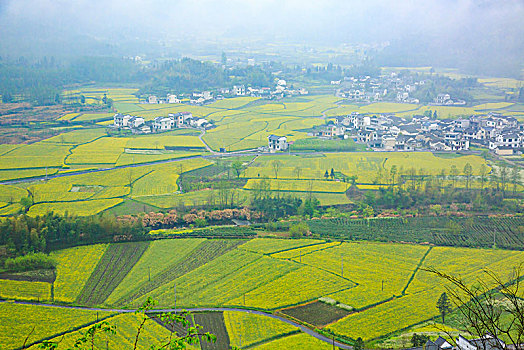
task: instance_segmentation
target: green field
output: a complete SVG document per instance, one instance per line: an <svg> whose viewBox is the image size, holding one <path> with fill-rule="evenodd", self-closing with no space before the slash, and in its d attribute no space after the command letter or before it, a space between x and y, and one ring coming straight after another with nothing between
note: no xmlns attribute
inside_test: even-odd
<svg viewBox="0 0 524 350"><path fill-rule="evenodd" d="M485 267L506 277L524 258L522 251L442 247L433 247L424 245L362 242L345 243L303 239L298 240L259 238L247 241L206 239L182 239L154 241L150 244L127 243L71 248L53 253L59 262L55 284L55 301L69 302L73 299L82 304L121 307L136 307L150 296L159 302L159 307L174 307L175 285L177 308L231 306L251 307L274 311L299 305L297 312L287 311L298 318L307 317L307 322L330 322L325 326L337 334L353 338L362 337L366 340L382 339L389 334L418 325L439 315L434 302L445 289L446 284L419 268L431 266L448 273L459 274L471 284ZM224 313L224 321L232 344L249 344L262 348L279 344L294 344L304 337L293 334L294 329L269 319L257 321L255 316ZM0 291L9 290L10 298L19 299L49 298L49 282L23 282L23 287L13 287L16 281L0 280ZM311 303L321 297L327 297L356 310L350 314L335 307L333 317L313 318L315 307L323 304ZM242 330L256 326L251 334ZM42 283L48 286L46 290L41 289ZM327 306L323 312L330 312Z"/></svg>
<svg viewBox="0 0 524 350"><path fill-rule="evenodd" d="M53 258L55 258L58 263L56 271L56 279L54 283L54 293L55 301L62 302L73 302L77 297L87 281L89 277L93 272L100 259L103 255L107 248L106 244L76 247L62 250L52 253Z"/></svg>
<svg viewBox="0 0 524 350"><path fill-rule="evenodd" d="M0 303L0 311L3 316L0 325L0 348L5 349L10 349L21 348L26 337L28 337L28 345L46 338L65 332L96 322L97 317L102 318L112 315L113 313L100 311L98 312L82 310L71 310L52 307L45 307L39 306L8 303Z"/></svg>
<svg viewBox="0 0 524 350"><path fill-rule="evenodd" d="M472 164L474 175L478 174L484 159L476 155L443 157L427 152L406 153L398 152L354 152L364 148L350 140L321 140L307 135L308 129L325 123L324 117L358 111L362 113L377 113L420 114L427 110L436 110L443 116L467 113L473 114L486 113L491 110L504 113L521 113L521 104L501 102L488 102L471 107L423 106L381 102L364 105L347 105L333 95L315 95L284 99L280 101L262 101L248 96L223 100L204 106L181 104L139 104L134 94L136 89L96 88L89 87L66 91L71 96L82 94L93 104L99 103L104 94L114 97L116 108L124 107L149 120L157 116L187 110L195 115L212 119L217 127L206 131L202 138L215 150L222 148L231 151L267 146L267 136L271 134L284 135L296 143L290 148L294 151L319 151L323 153L295 155L281 154L257 157L252 164L246 160L241 175L248 183L236 188L234 199L239 205L247 204L253 196L253 190L262 178L271 178L270 189L273 195L285 193L305 200L313 193L322 206L351 204L351 200L345 195L350 177L355 177L358 188L362 190L377 190L389 182L388 175L393 166L397 167L397 176L406 176L412 167L418 174L435 175L445 171L449 173L452 165L462 172L466 163ZM104 127L87 123L64 129L63 133L32 144L4 145L0 148L0 181L49 176L56 174L69 176L21 185L13 185L0 192L0 216L10 215L19 211L20 206L14 204L24 197L33 194L34 204L29 211L29 215L40 215L50 211L80 215L93 215L109 210L130 199L159 208L194 207L218 204L219 190L202 185L195 189L179 188L179 175L220 162L214 159L183 159L201 155L209 155L199 138L200 130L182 129L160 134L111 136ZM60 118L80 122L90 114L73 113ZM104 172L73 175L73 171L93 170L99 168L112 169ZM331 173L332 168L337 179L326 181L325 172ZM138 163L138 167L124 168ZM143 163L165 162L159 164Z"/></svg>

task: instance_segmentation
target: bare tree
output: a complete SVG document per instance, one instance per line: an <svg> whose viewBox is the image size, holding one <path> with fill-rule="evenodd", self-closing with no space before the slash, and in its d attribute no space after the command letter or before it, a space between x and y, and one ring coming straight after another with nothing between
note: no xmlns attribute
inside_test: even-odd
<svg viewBox="0 0 524 350"><path fill-rule="evenodd" d="M452 182L452 187L455 188L455 184L458 176L459 174L459 172L456 166L454 165L452 165L450 169L450 175Z"/></svg>
<svg viewBox="0 0 524 350"><path fill-rule="evenodd" d="M273 160L271 164L273 169L274 175L275 173L275 178L278 179L278 174L280 169L282 165L281 161L277 160Z"/></svg>
<svg viewBox="0 0 524 350"><path fill-rule="evenodd" d="M300 179L301 170L302 170L301 168L297 166L297 167L294 168L294 174L296 175L297 179Z"/></svg>
<svg viewBox="0 0 524 350"><path fill-rule="evenodd" d="M518 185L520 185L520 180L521 182L520 175L520 169L517 167L519 166L514 165L511 170L511 182L513 186L513 195L515 195L517 190Z"/></svg>
<svg viewBox="0 0 524 350"><path fill-rule="evenodd" d="M470 163L469 162L465 164L463 171L466 181L466 189L469 190L470 184L470 180L473 173L473 169Z"/></svg>
<svg viewBox="0 0 524 350"><path fill-rule="evenodd" d="M491 270L483 269L483 278L478 278L472 286L459 277L442 272L434 268L424 268L424 270L435 274L450 283L446 288L451 301L456 308L463 320L462 325L468 333L479 336L486 350L488 343L492 347L498 347L502 350L503 340L514 349L519 350L524 349L524 309L523 292L520 288L522 277L522 264L512 270L512 274L505 280ZM485 337L486 333L494 338Z"/></svg>
<svg viewBox="0 0 524 350"><path fill-rule="evenodd" d="M508 177L508 170L506 164L503 164L499 172L499 177L501 185L503 197L505 197L506 185L507 185Z"/></svg>
<svg viewBox="0 0 524 350"><path fill-rule="evenodd" d="M391 182L391 186L394 186L395 184L395 177L397 173L397 167L396 165L392 165L391 169L390 167Z"/></svg>
<svg viewBox="0 0 524 350"><path fill-rule="evenodd" d="M488 173L488 168L485 164L481 164L480 168L479 181L480 179L481 190L483 190L487 179Z"/></svg>

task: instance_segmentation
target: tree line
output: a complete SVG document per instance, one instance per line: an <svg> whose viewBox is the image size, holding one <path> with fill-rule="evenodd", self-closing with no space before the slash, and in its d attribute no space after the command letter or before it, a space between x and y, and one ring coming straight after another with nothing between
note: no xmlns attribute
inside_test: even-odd
<svg viewBox="0 0 524 350"><path fill-rule="evenodd" d="M32 217L24 214L7 218L0 221L0 246L6 246L7 255L22 255L34 252L48 252L53 249L82 244L89 244L99 242L107 242L119 240L126 240L139 239L145 234L145 230L140 223L120 220L112 216L102 215L87 217L81 217L51 213L40 216Z"/></svg>
<svg viewBox="0 0 524 350"><path fill-rule="evenodd" d="M477 210L499 208L505 204L512 203L511 198L519 197L519 187L521 183L520 169L516 166L510 168L505 164L491 169L482 163L477 174L473 174L473 167L467 162L462 170L453 165L448 169L443 168L437 175L432 175L423 168L417 170L413 167L405 168L394 165L390 169L380 170L374 182L388 185L375 193L367 192L365 202L370 205L387 208L408 208L420 205L428 205L433 204L438 205L457 202L473 204Z"/></svg>

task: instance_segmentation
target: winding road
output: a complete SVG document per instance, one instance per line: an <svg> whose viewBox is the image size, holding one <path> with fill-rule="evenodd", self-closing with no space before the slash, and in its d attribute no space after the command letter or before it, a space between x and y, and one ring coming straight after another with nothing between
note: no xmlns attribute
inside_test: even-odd
<svg viewBox="0 0 524 350"><path fill-rule="evenodd" d="M336 341L316 332L305 326L279 316L261 311L236 308L198 308L178 309L169 308L165 309L154 309L149 312L179 312L183 311L196 312L219 312L226 311L243 312L268 317L282 321L298 328L303 332L316 338L342 349L353 349L352 346ZM85 307L69 306L50 304L39 303L18 301L14 301L15 304L32 305L58 308L69 309L94 311L124 313L132 313L138 311L135 309L113 309L95 308ZM0 302L9 302L4 300L0 300Z"/></svg>

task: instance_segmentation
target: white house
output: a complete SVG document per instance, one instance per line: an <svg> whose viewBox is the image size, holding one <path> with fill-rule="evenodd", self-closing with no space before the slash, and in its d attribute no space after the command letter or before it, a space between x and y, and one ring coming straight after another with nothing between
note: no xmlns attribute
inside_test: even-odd
<svg viewBox="0 0 524 350"><path fill-rule="evenodd" d="M289 145L285 136L269 135L268 138L268 147L271 153L278 151L284 151L288 149Z"/></svg>
<svg viewBox="0 0 524 350"><path fill-rule="evenodd" d="M150 95L148 98L148 103L151 104L156 104L158 103L158 99L157 96L153 95Z"/></svg>
<svg viewBox="0 0 524 350"><path fill-rule="evenodd" d="M124 115L120 113L118 113L114 115L114 126L118 128L123 128L128 126L128 122L131 117L130 115Z"/></svg>
<svg viewBox="0 0 524 350"><path fill-rule="evenodd" d="M190 121L193 117L192 113L188 112L178 112L174 114L169 114L170 117L174 118L176 127L179 128L183 127L185 125L189 125Z"/></svg>
<svg viewBox="0 0 524 350"><path fill-rule="evenodd" d="M515 133L503 133L505 134L500 134L496 136L494 141L490 141L489 144L489 148L492 149L501 148L499 147L506 148L513 148L511 149L519 148L521 145L521 138L519 134Z"/></svg>
<svg viewBox="0 0 524 350"><path fill-rule="evenodd" d="M236 86L237 85L233 86L232 93L237 96L244 96L246 94L246 90L244 85Z"/></svg>
<svg viewBox="0 0 524 350"><path fill-rule="evenodd" d="M450 98L451 98L449 94L438 94L435 100L436 105L437 104L441 104L442 105L447 103Z"/></svg>
<svg viewBox="0 0 524 350"><path fill-rule="evenodd" d="M181 103L180 99L177 98L177 95L168 94L167 97L167 103L174 104L176 104Z"/></svg>
<svg viewBox="0 0 524 350"><path fill-rule="evenodd" d="M144 118L140 117L133 116L129 118L128 123L128 127L133 128L138 128L143 125L145 124L145 122Z"/></svg>
<svg viewBox="0 0 524 350"><path fill-rule="evenodd" d="M173 129L175 126L175 122L174 118L166 117L156 117L153 122L153 131L156 132L163 131L167 131Z"/></svg>
<svg viewBox="0 0 524 350"><path fill-rule="evenodd" d="M498 340L489 335L486 335L480 338L476 339L471 339L469 340L460 335L456 340L458 350L495 350L506 349L506 344L502 340Z"/></svg>

